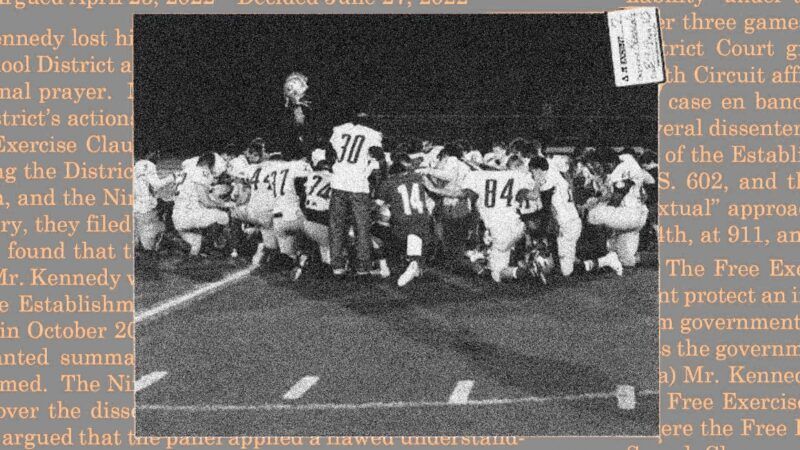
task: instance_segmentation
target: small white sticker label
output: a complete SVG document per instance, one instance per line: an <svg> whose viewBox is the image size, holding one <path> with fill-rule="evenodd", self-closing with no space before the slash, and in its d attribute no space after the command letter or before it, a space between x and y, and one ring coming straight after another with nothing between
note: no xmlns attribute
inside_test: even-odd
<svg viewBox="0 0 800 450"><path fill-rule="evenodd" d="M657 8L635 8L609 12L607 14L616 86L620 87L665 82L665 77L662 53L660 29Z"/></svg>

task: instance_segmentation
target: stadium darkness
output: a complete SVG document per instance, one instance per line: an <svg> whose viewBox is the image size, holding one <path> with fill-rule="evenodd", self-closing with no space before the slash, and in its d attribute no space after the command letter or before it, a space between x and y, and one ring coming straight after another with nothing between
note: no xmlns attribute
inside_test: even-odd
<svg viewBox="0 0 800 450"><path fill-rule="evenodd" d="M376 128L393 133L411 133L423 137L476 137L487 133L536 137L537 119L545 103L552 105L558 135L578 136L589 145L656 145L657 89L654 85L616 89L614 85L605 15L448 15L444 16L338 15L136 15L135 19L135 142L138 149L157 147L166 155L185 157L220 148L232 140L241 144L258 135L268 138L279 131L287 112L283 107L282 86L285 76L296 70L309 76L309 96L317 123L339 121L338 115L357 109L372 115L411 116L400 119L382 119ZM517 119L485 119L493 115L524 115ZM470 118L425 118L432 115L464 115Z"/></svg>

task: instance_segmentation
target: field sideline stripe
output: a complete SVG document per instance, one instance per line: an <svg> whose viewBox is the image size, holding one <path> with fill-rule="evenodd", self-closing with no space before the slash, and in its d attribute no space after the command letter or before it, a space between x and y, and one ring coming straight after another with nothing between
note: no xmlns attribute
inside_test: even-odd
<svg viewBox="0 0 800 450"><path fill-rule="evenodd" d="M219 404L197 405L171 405L149 404L136 404L137 411L217 412L234 411L265 411L294 410L350 410L404 408L449 407L478 406L491 406L530 403L544 403L562 401L573 401L616 398L616 392L609 393L596 393L556 396L476 400L468 400L464 403L453 403L442 401L408 401L386 402L373 402L357 404L273 404L251 405L227 405ZM658 395L658 390L646 390L637 392L637 396L649 396Z"/></svg>
<svg viewBox="0 0 800 450"><path fill-rule="evenodd" d="M319 381L319 377L315 376L306 376L301 379L293 386L290 389L290 390L283 395L283 400L296 400L300 398L312 387Z"/></svg>
<svg viewBox="0 0 800 450"><path fill-rule="evenodd" d="M462 380L457 383L454 389L449 398L448 403L455 404L465 404L469 402L469 396L471 392L474 385L474 380Z"/></svg>
<svg viewBox="0 0 800 450"><path fill-rule="evenodd" d="M251 274L258 266L249 266L249 267L233 273L218 281L206 284L188 293L172 298L160 303L153 307L139 312L135 316L135 323L138 323L165 312L180 305L191 301L201 296L212 292L220 288L244 278Z"/></svg>
<svg viewBox="0 0 800 450"><path fill-rule="evenodd" d="M135 381L134 387L136 392L146 388L164 378L167 374L167 372L158 371L150 373Z"/></svg>

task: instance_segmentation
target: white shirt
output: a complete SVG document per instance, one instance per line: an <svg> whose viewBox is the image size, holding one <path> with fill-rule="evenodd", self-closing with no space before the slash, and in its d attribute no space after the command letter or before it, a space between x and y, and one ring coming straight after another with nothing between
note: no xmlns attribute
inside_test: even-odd
<svg viewBox="0 0 800 450"><path fill-rule="evenodd" d="M154 194L154 190L158 189L163 186L157 172L156 164L148 160L138 160L134 166L134 212L141 213L146 213L156 208L157 204L157 199Z"/></svg>
<svg viewBox="0 0 800 450"><path fill-rule="evenodd" d="M622 206L630 207L642 203L642 188L643 184L651 184L655 182L652 176L641 167L633 155L627 154L621 154L619 157L621 161L607 178L608 183L613 187L613 184L625 180L630 180L634 182L634 185L622 201Z"/></svg>
<svg viewBox="0 0 800 450"><path fill-rule="evenodd" d="M518 217L518 209L520 205L516 198L521 189L533 189L536 184L529 173L505 170L507 171L470 171L462 181L463 188L474 192L479 196L476 204L481 217L487 227L500 226Z"/></svg>
<svg viewBox="0 0 800 450"><path fill-rule="evenodd" d="M552 209L554 217L560 226L575 220L581 220L575 205L571 185L556 168L550 167L546 173L546 180L542 190L547 190L553 187L552 205Z"/></svg>
<svg viewBox="0 0 800 450"><path fill-rule="evenodd" d="M273 212L276 214L282 214L285 220L294 220L300 207L300 199L295 188L295 178L307 178L312 172L310 165L304 160L296 161L270 161L264 165L260 175L262 182L270 185L274 198Z"/></svg>
<svg viewBox="0 0 800 450"><path fill-rule="evenodd" d="M248 175L249 169L251 165L247 159L244 155L241 155L229 161L228 160L226 172L233 178L246 179Z"/></svg>
<svg viewBox="0 0 800 450"><path fill-rule="evenodd" d="M207 168L191 167L184 171L184 175L183 179L179 181L177 188L178 194L175 201L175 209L195 209L204 208L199 199L198 187L208 190L213 182L214 178L213 174Z"/></svg>
<svg viewBox="0 0 800 450"><path fill-rule="evenodd" d="M371 157L369 153L370 148L375 146L382 147L382 134L368 127L351 123L347 123L334 128L330 141L337 155L337 160L332 167L331 185L333 189L356 193L369 193L369 177L373 170L379 168L378 162Z"/></svg>
<svg viewBox="0 0 800 450"><path fill-rule="evenodd" d="M320 212L325 212L329 210L331 186L330 184L331 172L327 171L316 171L310 174L305 184L306 199L305 204L307 209Z"/></svg>

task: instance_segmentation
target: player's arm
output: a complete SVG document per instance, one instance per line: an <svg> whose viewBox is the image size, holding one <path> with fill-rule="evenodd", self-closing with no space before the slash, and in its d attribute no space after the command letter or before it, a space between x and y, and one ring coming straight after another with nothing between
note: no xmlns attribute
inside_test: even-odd
<svg viewBox="0 0 800 450"><path fill-rule="evenodd" d="M541 196L540 191L538 186L535 182L534 184L528 187L521 189L517 194L516 199L518 202L522 202L526 200L534 201L538 200Z"/></svg>
<svg viewBox="0 0 800 450"><path fill-rule="evenodd" d="M372 146L369 150L369 154L372 159L378 164L377 166L381 174L384 178L388 173L388 165L386 155L382 147L378 146Z"/></svg>
<svg viewBox="0 0 800 450"><path fill-rule="evenodd" d="M441 188L436 187L430 177L423 177L423 181L427 190L433 194L445 197L458 198L469 198L475 194L471 191L467 189L450 188L446 186Z"/></svg>
<svg viewBox="0 0 800 450"><path fill-rule="evenodd" d="M455 181L458 177L457 171L437 169L438 168L419 168L416 172L421 174L426 175L442 180L449 182Z"/></svg>

